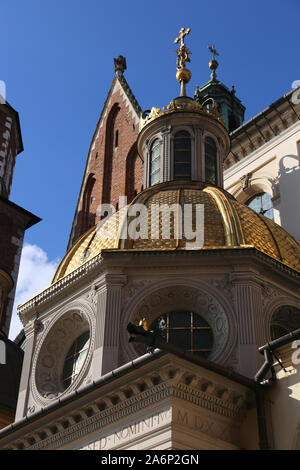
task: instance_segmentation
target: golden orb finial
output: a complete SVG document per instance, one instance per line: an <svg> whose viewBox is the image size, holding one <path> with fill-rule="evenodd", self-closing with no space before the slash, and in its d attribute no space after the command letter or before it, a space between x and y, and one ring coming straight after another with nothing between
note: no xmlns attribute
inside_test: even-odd
<svg viewBox="0 0 300 470"><path fill-rule="evenodd" d="M185 29L184 27L179 30L179 36L173 41L176 45L180 40L180 47L176 50L177 58L177 70L176 77L177 81L181 84L181 92L180 96L186 96L186 92L185 85L190 81L191 77L191 72L185 67L185 63L191 61L189 56L191 52L186 46L184 42L185 36L189 34L191 30L190 28Z"/></svg>
<svg viewBox="0 0 300 470"><path fill-rule="evenodd" d="M212 71L211 76L211 80L215 81L216 79L216 69L217 69L219 64L215 58L215 57L219 55L219 54L216 50L214 45L210 46L208 46L208 49L211 51L212 55L212 59L209 63L209 67Z"/></svg>

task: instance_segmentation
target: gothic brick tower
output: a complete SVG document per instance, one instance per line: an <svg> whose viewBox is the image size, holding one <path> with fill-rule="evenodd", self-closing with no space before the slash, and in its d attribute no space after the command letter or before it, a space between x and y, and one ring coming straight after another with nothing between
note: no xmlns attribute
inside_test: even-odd
<svg viewBox="0 0 300 470"><path fill-rule="evenodd" d="M139 128L139 123L142 111L129 86L123 74L126 69L126 59L120 56L114 60L115 70L115 75L92 139L90 147L71 232L68 249L87 230L98 222L100 218L97 214L97 209L101 203L110 203L118 210L119 197L126 195L129 203L143 188L143 162L136 149L136 144Z"/></svg>

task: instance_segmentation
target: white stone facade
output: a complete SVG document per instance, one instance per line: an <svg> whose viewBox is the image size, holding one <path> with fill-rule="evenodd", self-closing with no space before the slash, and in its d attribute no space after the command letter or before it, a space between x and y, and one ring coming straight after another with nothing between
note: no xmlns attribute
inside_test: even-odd
<svg viewBox="0 0 300 470"><path fill-rule="evenodd" d="M275 222L281 225L300 242L300 223L298 203L300 199L300 104L292 104L291 99L292 94L290 93L232 133L232 141L231 152L225 161L224 188L236 197L239 202L245 203L256 194L265 192L271 195L273 202Z"/></svg>

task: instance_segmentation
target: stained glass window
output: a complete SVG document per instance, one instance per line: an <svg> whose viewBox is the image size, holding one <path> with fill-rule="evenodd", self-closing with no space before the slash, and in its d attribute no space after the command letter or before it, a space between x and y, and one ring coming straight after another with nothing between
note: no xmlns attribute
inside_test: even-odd
<svg viewBox="0 0 300 470"><path fill-rule="evenodd" d="M153 143L151 148L150 163L150 186L160 183L160 143L159 139L156 139Z"/></svg>
<svg viewBox="0 0 300 470"><path fill-rule="evenodd" d="M246 205L251 208L256 212L265 216L273 220L274 220L274 215L272 199L270 194L266 193L261 193L257 195L256 195L246 202Z"/></svg>
<svg viewBox="0 0 300 470"><path fill-rule="evenodd" d="M157 318L151 326L151 329L157 331L162 338L168 343L199 355L207 357L212 350L213 346L213 334L210 326L199 314L192 312L179 310L181 311L175 311L164 314Z"/></svg>
<svg viewBox="0 0 300 470"><path fill-rule="evenodd" d="M180 131L175 135L174 140L174 179L179 180L177 179L190 180L191 178L191 141L190 134L186 131Z"/></svg>
<svg viewBox="0 0 300 470"><path fill-rule="evenodd" d="M75 380L80 372L84 363L88 351L90 340L90 335L89 330L79 336L73 343L67 354L64 364L63 373L63 383L65 389L69 387Z"/></svg>

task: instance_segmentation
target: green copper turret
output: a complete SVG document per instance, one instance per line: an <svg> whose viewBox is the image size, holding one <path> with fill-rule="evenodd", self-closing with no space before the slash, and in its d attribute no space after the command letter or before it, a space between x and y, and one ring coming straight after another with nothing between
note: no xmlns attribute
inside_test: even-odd
<svg viewBox="0 0 300 470"><path fill-rule="evenodd" d="M231 91L221 82L217 80L216 71L219 64L215 58L218 54L214 46L208 46L212 54L212 59L209 63L209 67L212 71L210 80L206 84L201 87L197 87L193 98L201 105L209 107L213 106L214 102L217 106L223 120L229 133L233 131L243 124L244 118L245 108L235 94L235 89L233 85Z"/></svg>

